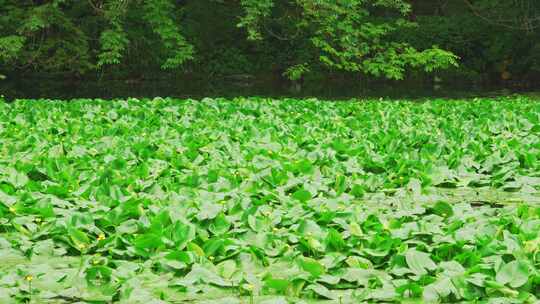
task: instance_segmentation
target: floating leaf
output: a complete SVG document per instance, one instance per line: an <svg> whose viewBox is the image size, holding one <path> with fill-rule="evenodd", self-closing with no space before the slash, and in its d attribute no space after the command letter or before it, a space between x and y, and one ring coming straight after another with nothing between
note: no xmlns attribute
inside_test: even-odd
<svg viewBox="0 0 540 304"><path fill-rule="evenodd" d="M310 192L304 189L299 189L293 193L292 197L302 202L306 202L310 200L312 197Z"/></svg>
<svg viewBox="0 0 540 304"><path fill-rule="evenodd" d="M275 290L278 292L284 293L288 288L290 283L288 280L282 279L267 278L264 282L267 287Z"/></svg>
<svg viewBox="0 0 540 304"><path fill-rule="evenodd" d="M311 258L304 257L299 259L300 267L301 265L302 269L310 273L311 275L312 276L316 278L325 273L325 269L323 265L318 262L318 261Z"/></svg>
<svg viewBox="0 0 540 304"><path fill-rule="evenodd" d="M427 274L427 271L435 270L437 266L430 257L430 255L424 252L418 251L415 249L409 249L405 254L405 258L408 265L411 271L418 275L422 275Z"/></svg>
<svg viewBox="0 0 540 304"><path fill-rule="evenodd" d="M518 288L527 283L529 275L529 267L524 261L514 260L504 265L497 271L496 278L497 282L504 285L508 284L511 288Z"/></svg>

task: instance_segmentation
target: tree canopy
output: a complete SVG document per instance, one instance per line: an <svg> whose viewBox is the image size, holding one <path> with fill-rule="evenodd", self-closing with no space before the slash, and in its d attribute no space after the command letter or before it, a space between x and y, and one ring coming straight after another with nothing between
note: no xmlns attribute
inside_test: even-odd
<svg viewBox="0 0 540 304"><path fill-rule="evenodd" d="M478 64L491 67L502 64L510 54L540 47L533 39L527 43L511 44L517 32L537 38L540 24L540 5L534 0L507 1L501 0L420 1L392 0L289 0L285 1L263 0L194 0L190 1L156 0L0 0L0 70L31 70L80 74L119 68L130 70L152 67L184 72L204 66L213 67L215 74L227 70L242 70L241 66L255 68L257 62L261 67L278 64L282 74L290 79L298 79L311 71L340 71L393 79L403 79L410 70L428 72L449 68L454 69L465 62L466 68L479 70ZM527 56L529 70L540 69L540 57L531 52ZM491 63L481 56L480 43L489 44ZM501 42L496 42L490 28L495 29Z"/></svg>

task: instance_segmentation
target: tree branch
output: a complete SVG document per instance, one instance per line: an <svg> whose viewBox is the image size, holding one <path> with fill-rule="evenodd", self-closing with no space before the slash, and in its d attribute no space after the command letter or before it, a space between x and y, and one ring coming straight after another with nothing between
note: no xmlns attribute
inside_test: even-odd
<svg viewBox="0 0 540 304"><path fill-rule="evenodd" d="M531 24L536 20L540 20L540 16L535 18L530 18L526 17L511 21L507 20L502 20L500 15L498 20L496 21L486 16L479 12L477 8L472 4L470 0L463 0L464 2L473 14L481 19L487 23L503 27L508 29L515 30L520 30L530 32L535 29L539 27L540 25L535 25ZM509 25L508 22L512 22L520 25Z"/></svg>
<svg viewBox="0 0 540 304"><path fill-rule="evenodd" d="M93 0L88 0L88 2L93 9L98 13L101 14L103 13L103 9L100 8L93 3Z"/></svg>

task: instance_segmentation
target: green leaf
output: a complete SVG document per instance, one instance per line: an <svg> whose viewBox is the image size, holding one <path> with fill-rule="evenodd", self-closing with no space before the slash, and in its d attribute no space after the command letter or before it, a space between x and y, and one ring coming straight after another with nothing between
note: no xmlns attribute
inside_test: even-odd
<svg viewBox="0 0 540 304"><path fill-rule="evenodd" d="M10 167L7 171L8 177L7 176L7 181L13 185L15 187L19 189L23 187L27 184L29 180L26 174L19 172L15 169Z"/></svg>
<svg viewBox="0 0 540 304"><path fill-rule="evenodd" d="M173 235L173 241L176 243L177 249L183 249L187 244L190 241L195 237L195 229L190 225L184 224L180 222L176 222L174 226Z"/></svg>
<svg viewBox="0 0 540 304"><path fill-rule="evenodd" d="M306 290L311 290L315 292L318 295L327 299L329 299L333 300L338 299L338 296L324 286L319 284L312 284L307 287L306 286Z"/></svg>
<svg viewBox="0 0 540 304"><path fill-rule="evenodd" d="M143 234L138 236L134 239L133 244L136 248L141 249L152 249L159 248L163 243L160 236L152 233L146 233L148 234Z"/></svg>
<svg viewBox="0 0 540 304"><path fill-rule="evenodd" d="M346 244L342 236L338 231L334 229L330 229L326 238L326 242L329 249L337 251L342 251L346 246Z"/></svg>
<svg viewBox="0 0 540 304"><path fill-rule="evenodd" d="M417 196L421 195L422 185L420 180L415 178L412 178L407 185L407 189L412 192L413 196Z"/></svg>
<svg viewBox="0 0 540 304"><path fill-rule="evenodd" d="M300 189L296 191L295 191L292 196L293 198L298 200L302 202L306 202L310 200L312 197L310 192L304 189Z"/></svg>
<svg viewBox="0 0 540 304"><path fill-rule="evenodd" d="M9 195L0 190L0 203L2 203L8 207L10 207L14 205L17 201L16 197Z"/></svg>
<svg viewBox="0 0 540 304"><path fill-rule="evenodd" d="M88 283L93 286L94 285L101 285L105 283L108 283L111 279L112 273L112 269L108 267L99 265L101 266L93 266L86 269L86 274L85 276Z"/></svg>
<svg viewBox="0 0 540 304"><path fill-rule="evenodd" d="M355 222L351 222L349 226L349 233L354 236L356 236L358 237L363 235L363 232L359 224Z"/></svg>
<svg viewBox="0 0 540 304"><path fill-rule="evenodd" d="M282 279L281 279L268 278L264 280L266 287L273 289L281 293L284 293L287 289L288 288L290 283L288 280Z"/></svg>
<svg viewBox="0 0 540 304"><path fill-rule="evenodd" d="M190 242L189 244L188 242L187 248L188 250L193 252L199 256L202 257L206 256L205 255L204 250L199 246L196 244L192 242Z"/></svg>
<svg viewBox="0 0 540 304"><path fill-rule="evenodd" d="M68 234L70 238L77 248L78 249L82 251L86 249L87 248L90 241L86 233L78 229L69 226L68 230Z"/></svg>
<svg viewBox="0 0 540 304"><path fill-rule="evenodd" d="M226 260L221 263L217 266L219 270L221 276L226 279L230 279L234 274L236 272L237 268L236 264L234 260Z"/></svg>
<svg viewBox="0 0 540 304"><path fill-rule="evenodd" d="M314 259L306 257L304 257L299 259L299 263L302 269L310 273L313 277L317 278L326 272L324 266Z"/></svg>
<svg viewBox="0 0 540 304"><path fill-rule="evenodd" d="M231 224L227 219L223 213L219 213L217 217L214 219L213 223L209 226L209 230L216 235L221 235L226 233L229 229L231 225Z"/></svg>
<svg viewBox="0 0 540 304"><path fill-rule="evenodd" d="M434 213L440 216L445 217L449 217L453 215L454 214L453 211L452 207L449 203L441 201L438 201L432 208Z"/></svg>
<svg viewBox="0 0 540 304"><path fill-rule="evenodd" d="M220 205L214 203L206 202L201 204L200 209L200 210L197 216L199 220L212 219L213 219L220 213L221 209L222 209Z"/></svg>
<svg viewBox="0 0 540 304"><path fill-rule="evenodd" d="M502 266L497 272L496 277L496 281L501 284L505 285L507 284L513 288L517 288L522 286L527 283L529 276L529 269L528 264L524 262L519 260L515 260Z"/></svg>
<svg viewBox="0 0 540 304"><path fill-rule="evenodd" d="M405 254L406 263L413 272L418 275L423 275L429 273L426 271L436 270L436 265L431 259L429 254L421 252L413 248L408 250Z"/></svg>
<svg viewBox="0 0 540 304"><path fill-rule="evenodd" d="M198 264L194 264L192 270L182 279L182 283L186 286L190 286L196 283L200 282L217 285L218 286L230 286L230 284L211 270L204 267Z"/></svg>
<svg viewBox="0 0 540 304"><path fill-rule="evenodd" d="M131 234L136 233L139 229L138 225L138 221L134 219L130 219L125 221L116 228L116 231L121 234Z"/></svg>
<svg viewBox="0 0 540 304"><path fill-rule="evenodd" d="M436 303L446 298L453 292L455 292L457 296L457 291L454 286L450 278L441 278L435 282L428 285L424 287L423 292L423 300L428 303Z"/></svg>

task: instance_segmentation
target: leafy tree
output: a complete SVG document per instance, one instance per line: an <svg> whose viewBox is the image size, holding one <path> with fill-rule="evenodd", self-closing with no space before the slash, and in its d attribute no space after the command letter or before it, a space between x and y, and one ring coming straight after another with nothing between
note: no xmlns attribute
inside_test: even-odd
<svg viewBox="0 0 540 304"><path fill-rule="evenodd" d="M121 64L132 43L141 40L151 40L155 46L154 56L161 59L161 68L177 68L195 58L195 48L183 35L180 21L176 18L183 9L183 5L171 0L99 0L77 1L69 0L29 1L1 0L0 4L5 13L1 19L0 61L47 71L57 71L68 70L80 73L109 65ZM394 1L385 0L369 1L352 0L344 1L326 0L322 1L304 0L287 1L276 3L272 0L240 0L239 4L243 11L242 16L230 16L239 19L238 26L247 29L247 39L261 42L270 31L269 23L276 17L283 21L276 27L280 31L296 31L291 44L304 48L308 40L311 46L301 56L293 59L285 75L292 78L299 78L317 62L334 69L355 72L361 72L400 80L408 67L421 67L428 71L456 64L456 57L450 53L435 47L419 51L406 43L389 39L389 35L413 24L405 20L404 16L410 12L410 7L404 0ZM141 30L142 26L152 31ZM274 37L280 36L273 32Z"/></svg>
<svg viewBox="0 0 540 304"><path fill-rule="evenodd" d="M276 72L292 80L301 80L308 74L315 79L325 77L328 73L357 74L401 80L411 71L429 72L450 67L449 72L499 73L508 69L512 74L531 75L540 71L540 2L533 0L462 0L458 1L388 0L239 0L235 1L207 0L0 0L0 70L35 71L47 73L90 74L100 71L121 75L156 73L163 69L193 72L208 76L242 73L261 73Z"/></svg>
<svg viewBox="0 0 540 304"><path fill-rule="evenodd" d="M308 39L317 51L315 59L327 66L335 69L353 72L361 72L377 76L382 76L393 79L402 79L407 68L412 67L421 67L427 71L456 65L456 56L447 51L434 47L420 51L405 42L389 39L390 35L415 24L406 20L405 16L410 12L410 5L404 1L374 0L369 1L357 0L338 1L330 0L296 0L286 5L297 14L285 13L296 17L296 30L302 31L304 35L296 35L296 39ZM272 12L276 4L271 0L244 0L240 2L245 10L245 14L238 26L246 27L249 38L255 40L262 39L261 25L274 19ZM286 74L297 76L299 71L306 71L306 63L302 62L292 67Z"/></svg>
<svg viewBox="0 0 540 304"><path fill-rule="evenodd" d="M99 0L77 1L70 0L34 1L2 0L0 4L3 13L0 19L0 29L3 36L0 36L0 60L6 63L15 64L21 67L33 67L40 70L53 71L71 71L80 73L107 65L120 64L131 42L129 36L143 32L138 30L141 24L127 23L129 15L142 15L143 26L150 27L153 35L159 37L160 45L156 48L160 50L163 60L161 64L163 68L177 68L188 60L193 59L194 50L181 33L177 22L172 15L177 8L174 0L163 0L142 1L138 0ZM135 36L142 41L148 37ZM136 30L129 30L133 26Z"/></svg>

